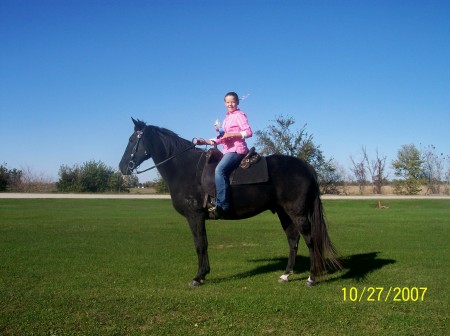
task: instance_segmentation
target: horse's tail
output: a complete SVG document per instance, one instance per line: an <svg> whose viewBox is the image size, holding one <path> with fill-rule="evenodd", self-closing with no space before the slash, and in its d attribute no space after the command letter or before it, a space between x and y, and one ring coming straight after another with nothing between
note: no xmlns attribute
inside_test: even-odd
<svg viewBox="0 0 450 336"><path fill-rule="evenodd" d="M327 269L327 260L329 265L332 269L337 270L342 269L342 264L340 259L339 259L337 250L331 241L329 237L322 204L319 193L317 191L313 204L313 211L311 215L311 224L312 222L311 235L314 254L313 258L312 273L319 277L323 275Z"/></svg>

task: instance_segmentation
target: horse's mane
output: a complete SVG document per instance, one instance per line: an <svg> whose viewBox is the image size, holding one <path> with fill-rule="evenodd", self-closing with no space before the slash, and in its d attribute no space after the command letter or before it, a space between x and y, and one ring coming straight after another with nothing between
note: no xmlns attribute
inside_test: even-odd
<svg viewBox="0 0 450 336"><path fill-rule="evenodd" d="M160 127L156 126L146 126L151 128L154 132L158 133L161 138L163 142L163 143L168 144L173 146L177 149L184 149L189 146L192 146L192 142L189 141L183 138L182 138L174 132L165 128Z"/></svg>
<svg viewBox="0 0 450 336"><path fill-rule="evenodd" d="M158 134L161 140L166 147L166 148L170 148L174 149L181 150L193 145L192 142L182 138L174 132L168 129L156 126L151 125L147 125L144 121L138 120L135 126L135 130L141 130L145 127L154 133Z"/></svg>

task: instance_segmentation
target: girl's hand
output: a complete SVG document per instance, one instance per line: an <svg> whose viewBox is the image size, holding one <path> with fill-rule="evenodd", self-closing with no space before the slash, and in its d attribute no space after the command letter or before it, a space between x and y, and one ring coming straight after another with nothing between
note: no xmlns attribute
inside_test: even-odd
<svg viewBox="0 0 450 336"><path fill-rule="evenodd" d="M194 144L197 145L211 145L211 141L210 140L206 140L201 138L194 138L193 141Z"/></svg>

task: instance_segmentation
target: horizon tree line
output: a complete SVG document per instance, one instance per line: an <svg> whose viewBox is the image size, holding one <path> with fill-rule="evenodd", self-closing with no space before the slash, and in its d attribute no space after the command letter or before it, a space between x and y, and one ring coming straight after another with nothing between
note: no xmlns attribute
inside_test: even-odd
<svg viewBox="0 0 450 336"><path fill-rule="evenodd" d="M295 118L278 115L266 129L255 131L256 139L255 149L262 155L283 154L298 157L311 164L316 171L322 193L329 194L339 193L338 187L346 183L353 183L358 186L360 195L365 192L366 187L371 186L373 194L381 194L383 186L391 182L394 187L394 193L412 195L418 194L421 190L421 186L426 186L426 194L440 194L443 183L447 185L444 193L449 194L450 168L450 157L437 152L434 145L423 146L419 149L413 144L405 144L398 150L396 159L391 162L391 166L394 170L395 179L389 181L387 171L387 157L376 149L374 158L370 158L365 146L361 146L361 156L357 159L350 156L351 164L350 171L354 176L347 175L345 171L333 158L327 158L321 149L314 141L313 135L308 133L306 129L307 123L301 129L293 129ZM58 173L59 179L54 185L59 192L123 192L131 188L141 186L154 186L158 192L169 192L159 173L155 180L140 184L136 175L122 176L119 171L108 166L100 161L91 160L75 166L61 165ZM53 183L41 175L34 174L31 168L20 169L14 168L10 170L5 163L0 165L0 191L23 191L28 192L43 191Z"/></svg>

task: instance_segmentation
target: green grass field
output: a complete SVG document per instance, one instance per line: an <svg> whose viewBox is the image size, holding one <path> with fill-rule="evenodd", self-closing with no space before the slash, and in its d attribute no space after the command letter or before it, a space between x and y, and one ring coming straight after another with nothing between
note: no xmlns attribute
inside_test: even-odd
<svg viewBox="0 0 450 336"><path fill-rule="evenodd" d="M187 286L198 268L191 234L185 220L173 210L170 200L35 200L1 199L0 204L0 335L439 335L450 334L449 313L450 291L449 287L450 267L450 202L446 200L390 200L383 203L388 209L376 209L376 200L328 200L324 202L332 240L338 248L345 263L345 269L327 276L318 286L311 288L305 286L309 265L306 246L301 242L296 272L289 283L277 283L287 263L288 244L276 216L267 212L251 219L233 222L211 221L207 223L210 248L211 273L203 287L192 289Z"/></svg>

